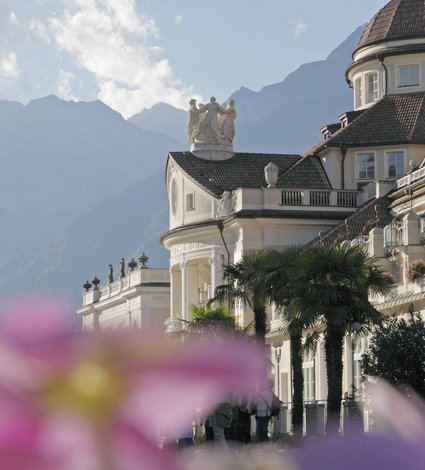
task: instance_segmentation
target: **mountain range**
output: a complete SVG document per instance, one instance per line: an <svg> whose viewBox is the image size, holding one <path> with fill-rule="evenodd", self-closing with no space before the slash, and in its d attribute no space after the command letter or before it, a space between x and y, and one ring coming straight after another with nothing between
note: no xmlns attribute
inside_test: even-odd
<svg viewBox="0 0 425 470"><path fill-rule="evenodd" d="M16 102L0 101L0 271L0 294L7 294L30 291L51 291L66 297L78 306L83 282L95 275L105 282L109 262L117 267L120 259L140 255L143 250L150 257L149 266L168 266L168 254L159 243L159 237L168 227L168 206L164 182L165 162L169 151L187 149L186 127L187 113L161 102L127 120L101 102L66 102L52 96L31 101L26 107ZM338 115L352 109L352 93L345 82L344 73L361 32L360 28L353 33L324 60L303 65L279 83L267 86L256 92L243 87L230 96L236 99L237 113L235 151L300 153L321 137L319 130L324 124L335 122Z"/></svg>

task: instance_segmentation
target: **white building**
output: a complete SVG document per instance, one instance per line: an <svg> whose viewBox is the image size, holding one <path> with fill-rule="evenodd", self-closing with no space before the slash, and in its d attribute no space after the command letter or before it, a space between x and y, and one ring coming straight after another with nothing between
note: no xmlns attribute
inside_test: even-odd
<svg viewBox="0 0 425 470"><path fill-rule="evenodd" d="M129 262L131 266L125 274L124 260L122 261L120 277L114 281L111 271L108 285L99 288L97 279L85 285L86 291L83 295L83 306L76 313L82 317L82 325L84 330L101 329L163 329L164 323L169 316L170 294L169 269L155 268L149 268L145 265L148 259L144 254L139 258L144 261L137 268L137 262L133 259Z"/></svg>
<svg viewBox="0 0 425 470"><path fill-rule="evenodd" d="M378 299L380 309L385 312L403 313L413 299L422 310L422 286L407 282L402 272L412 258L425 258L420 236L422 224L419 214L425 213L425 170L422 166L425 155L425 3L421 0L392 0L374 16L365 28L346 73L346 80L353 89L354 110L342 113L336 122L322 127L323 139L301 155L234 153L232 147L233 132L227 132L235 117L233 104L219 108L213 99L206 107L199 109L192 101L189 128L191 151L169 153L166 176L170 207L170 226L161 241L170 252L171 302L171 319L190 319L190 307L205 300L222 281L222 265L237 262L249 249L280 248L295 244L344 242L363 243L397 279L392 298ZM289 345L282 331L282 325L275 312L271 312L271 330L268 335L269 343L283 340L279 365L272 354L279 397L291 407L291 381ZM315 353L305 357L305 403L324 403L326 398L325 364L323 347L319 347ZM352 344L348 337L344 354L344 390L349 392L352 384L359 386L360 374L359 362L367 340ZM251 319L251 313L240 304L234 313L241 324L246 325Z"/></svg>

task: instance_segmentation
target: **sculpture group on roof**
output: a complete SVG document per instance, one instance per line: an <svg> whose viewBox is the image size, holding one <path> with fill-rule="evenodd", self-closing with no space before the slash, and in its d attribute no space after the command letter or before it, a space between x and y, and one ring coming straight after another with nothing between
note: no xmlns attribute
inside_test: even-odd
<svg viewBox="0 0 425 470"><path fill-rule="evenodd" d="M189 103L190 107L189 109L188 136L191 143L199 142L225 144L232 144L235 133L234 121L236 117L235 101L232 99L222 105L218 104L215 97L211 97L210 103L197 105L196 99L191 99Z"/></svg>

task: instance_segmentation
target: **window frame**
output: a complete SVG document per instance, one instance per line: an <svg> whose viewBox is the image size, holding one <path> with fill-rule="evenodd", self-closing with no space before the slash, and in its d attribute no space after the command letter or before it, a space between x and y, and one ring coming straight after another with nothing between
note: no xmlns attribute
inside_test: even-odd
<svg viewBox="0 0 425 470"><path fill-rule="evenodd" d="M397 88L417 88L421 87L422 81L422 76L421 63L419 62L410 62L408 63L403 63L398 65L397 68ZM410 67L414 66L418 68L418 83L416 84L402 84L401 81L401 74L402 68Z"/></svg>
<svg viewBox="0 0 425 470"><path fill-rule="evenodd" d="M316 370L315 363L315 352L311 350L304 353L302 366L304 382L303 399L305 403L310 403L315 402L316 398L316 379L315 374Z"/></svg>
<svg viewBox="0 0 425 470"><path fill-rule="evenodd" d="M386 179L398 179L403 177L406 173L406 151L403 149L392 149L394 150L389 150L385 151L385 171ZM402 172L400 175L390 176L390 164L389 162L390 154L401 154L403 159L402 165L403 167Z"/></svg>
<svg viewBox="0 0 425 470"><path fill-rule="evenodd" d="M187 212L195 210L195 192L188 192L190 193L186 193L185 202L186 206L186 210Z"/></svg>
<svg viewBox="0 0 425 470"><path fill-rule="evenodd" d="M361 152L356 152L357 175L357 179L359 180L366 181L374 181L376 178L376 153L373 151L365 151ZM360 157L365 155L368 155L373 157L373 175L371 178L368 174L368 169L364 170L366 171L366 176L362 177L360 173L362 171L361 168L361 164Z"/></svg>
<svg viewBox="0 0 425 470"><path fill-rule="evenodd" d="M367 103L371 103L375 102L379 100L379 75L377 71L371 71L373 72L366 73L365 76L365 91L367 91L367 95L365 92L366 102ZM370 87L372 84L372 92L370 91ZM370 84L370 78L374 79L373 80Z"/></svg>

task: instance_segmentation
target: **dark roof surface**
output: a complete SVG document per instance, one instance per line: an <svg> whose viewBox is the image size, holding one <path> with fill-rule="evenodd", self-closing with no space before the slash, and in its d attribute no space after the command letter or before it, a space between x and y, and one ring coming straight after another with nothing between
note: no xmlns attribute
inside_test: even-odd
<svg viewBox="0 0 425 470"><path fill-rule="evenodd" d="M425 4L424 0L391 0L388 4L383 7L370 21L365 28L359 42L356 50L370 45L389 40L423 37L425 37Z"/></svg>
<svg viewBox="0 0 425 470"><path fill-rule="evenodd" d="M337 146L356 147L378 145L419 144L425 144L425 92L418 92L398 95L387 95L365 111L345 128L335 133L325 144L332 147Z"/></svg>
<svg viewBox="0 0 425 470"><path fill-rule="evenodd" d="M221 196L224 191L232 191L239 188L261 188L266 186L264 171L265 166L272 161L279 167L279 177L276 187L291 188L332 189L319 158L313 157L308 161L297 155L271 154L237 153L230 159L218 161L214 160L205 160L197 157L190 152L173 152L169 155L183 171L193 180L215 196Z"/></svg>
<svg viewBox="0 0 425 470"><path fill-rule="evenodd" d="M318 243L329 245L347 240L352 240L361 235L368 235L370 230L376 227L382 228L391 223L393 217L390 212L389 206L391 201L387 196L372 200L366 203L355 212L346 217L345 221L311 241L308 245L314 245Z"/></svg>

